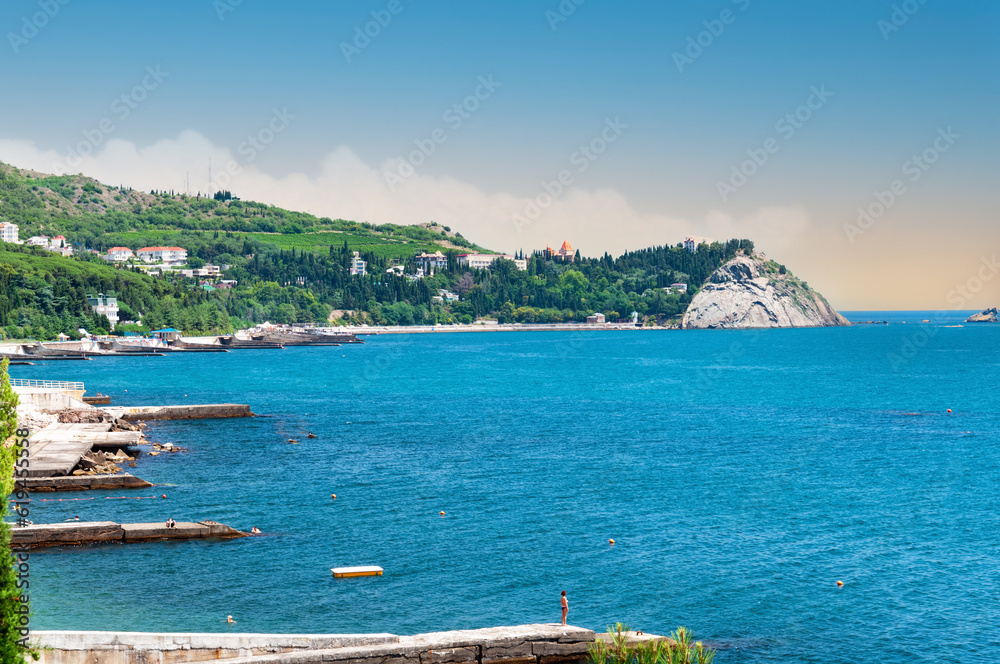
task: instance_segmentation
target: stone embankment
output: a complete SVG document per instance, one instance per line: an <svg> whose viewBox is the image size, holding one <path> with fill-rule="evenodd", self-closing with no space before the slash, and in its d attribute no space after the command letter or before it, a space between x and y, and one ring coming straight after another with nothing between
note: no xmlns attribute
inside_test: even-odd
<svg viewBox="0 0 1000 664"><path fill-rule="evenodd" d="M154 664L223 660L230 664L296 664L331 663L354 664L563 664L583 661L596 636L592 630L554 624L529 625L399 636L387 634L351 635L181 634L34 631L33 638L43 647L41 664Z"/></svg>

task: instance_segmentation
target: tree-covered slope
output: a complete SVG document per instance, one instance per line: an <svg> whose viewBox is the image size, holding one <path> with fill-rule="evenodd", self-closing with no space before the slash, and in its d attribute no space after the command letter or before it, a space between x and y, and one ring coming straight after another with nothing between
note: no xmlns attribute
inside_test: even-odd
<svg viewBox="0 0 1000 664"><path fill-rule="evenodd" d="M48 176L0 165L0 217L21 225L21 237L62 234L77 247L76 257L64 258L37 248L0 244L0 265L4 271L4 298L0 303L0 326L6 336L50 338L61 332L74 336L77 327L102 327L106 321L94 321L84 295L102 292L118 296L123 319L140 320L146 328L172 326L193 333L215 333L263 322L290 323L364 322L378 324L443 324L492 317L502 322L579 322L592 312L603 312L611 320L639 315L644 321L677 322L700 285L723 263L754 246L747 240L702 245L693 253L671 243L613 257L609 255L563 262L537 253L526 255L528 270L521 271L510 261L498 260L490 271L458 268L457 254L483 250L450 229L430 222L419 226L377 225L317 217L257 203L231 200L221 201L108 186L82 176ZM137 268L109 265L93 253L115 245L136 248L148 245L176 245L189 250L189 268L209 262L226 266L223 277L239 282L234 289L217 289L172 271L156 277L138 273ZM438 249L449 257L448 268L420 279L386 272L391 265L402 266L407 276L415 272L414 254ZM349 274L354 250L368 262L367 276ZM674 281L690 284L688 294L667 290ZM455 301L439 297L442 289L459 295Z"/></svg>

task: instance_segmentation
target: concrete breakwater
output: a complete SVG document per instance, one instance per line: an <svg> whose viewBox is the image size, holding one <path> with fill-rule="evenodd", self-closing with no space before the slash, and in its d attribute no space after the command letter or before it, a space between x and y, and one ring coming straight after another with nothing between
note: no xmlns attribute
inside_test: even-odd
<svg viewBox="0 0 1000 664"><path fill-rule="evenodd" d="M130 421L145 420L210 419L250 417L254 416L248 404L197 404L193 405L163 406L119 407L104 407L100 409L119 419Z"/></svg>
<svg viewBox="0 0 1000 664"><path fill-rule="evenodd" d="M109 475L59 476L31 478L18 478L17 486L29 492L47 492L93 490L108 490L145 488L155 486L152 483L127 473Z"/></svg>
<svg viewBox="0 0 1000 664"><path fill-rule="evenodd" d="M35 631L32 638L46 649L41 652L42 664L156 664L224 660L230 664L306 664L319 663L368 664L559 664L584 661L596 635L592 630L555 624L533 624L528 625L400 636L389 634L345 635L189 634L106 632Z"/></svg>
<svg viewBox="0 0 1000 664"><path fill-rule="evenodd" d="M176 540L218 538L230 539L248 536L247 534L222 524L207 520L195 523L178 522L175 527L169 528L163 523L144 523L122 524L108 521L102 522L83 522L75 521L53 524L40 524L12 528L12 544L31 547L42 547L81 544L119 542L127 543L156 540Z"/></svg>

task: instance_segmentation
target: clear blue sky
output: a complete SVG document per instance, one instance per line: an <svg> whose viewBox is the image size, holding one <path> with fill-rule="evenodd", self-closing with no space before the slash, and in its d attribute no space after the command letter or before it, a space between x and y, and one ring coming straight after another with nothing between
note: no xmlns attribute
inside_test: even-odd
<svg viewBox="0 0 1000 664"><path fill-rule="evenodd" d="M391 2L288 2L180 0L153 2L87 2L71 0L15 52L9 33L22 34L23 20L41 10L38 1L9 0L0 5L0 83L4 91L0 139L30 141L41 151L62 152L111 113L111 103L143 80L148 65L170 74L126 120L116 123L113 138L130 141L140 148L193 129L211 143L235 153L240 142L266 124L274 108L287 108L296 119L253 166L277 179L294 172L317 177L324 157L344 146L373 169L408 150L442 123L442 113L474 91L479 76L491 76L500 86L420 170L423 175L454 178L488 193L530 198L566 164L571 152L598 134L606 119L619 117L629 127L614 145L573 183L584 190L614 189L637 214L686 219L696 225L714 210L741 220L768 206L805 210L814 227L785 252L795 256L835 249L844 255L816 268L816 277L845 309L870 303L834 285L834 274L847 262L862 263L915 234L928 239L944 222L973 245L995 244L1000 44L1000 4L994 1L911 0L912 15L886 38L879 21L891 21L896 1L717 0L710 2L609 2L586 0L553 29L560 2L444 2L399 0L402 10L348 63L341 47ZM841 229L878 188L889 186L908 157L932 144L938 128L949 126L962 137L879 226L851 244ZM750 150L777 136L781 148L739 193L723 201L717 185ZM834 95L788 140L776 133L775 123L807 100L812 86L824 86ZM732 20L680 73L674 57L726 10ZM469 211L468 236L505 243L502 233ZM575 241L589 253L602 253L602 235L582 227ZM956 249L947 259L955 281L974 257ZM639 232L630 246L649 245L653 234ZM934 308L942 298L936 291L926 304ZM522 248L515 234L504 249Z"/></svg>

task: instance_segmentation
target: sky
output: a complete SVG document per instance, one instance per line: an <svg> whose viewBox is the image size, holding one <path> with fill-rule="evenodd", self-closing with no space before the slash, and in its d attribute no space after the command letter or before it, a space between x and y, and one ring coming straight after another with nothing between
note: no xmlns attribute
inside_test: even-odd
<svg viewBox="0 0 1000 664"><path fill-rule="evenodd" d="M325 216L377 223L441 222L487 248L511 252L570 243L588 257L680 242L689 234L713 239L746 238L815 287L838 309L977 309L1000 305L998 173L1000 86L1000 4L992 0L729 0L657 2L584 0L273 2L258 0L150 0L146 1L6 0L0 6L0 162L51 173L83 173L108 184L190 193L227 189L240 197Z"/></svg>

